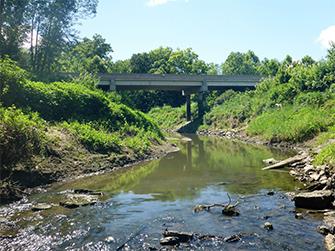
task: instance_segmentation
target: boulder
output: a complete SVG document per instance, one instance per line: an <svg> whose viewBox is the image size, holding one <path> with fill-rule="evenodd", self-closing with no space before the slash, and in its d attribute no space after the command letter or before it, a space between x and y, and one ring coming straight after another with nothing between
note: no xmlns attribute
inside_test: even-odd
<svg viewBox="0 0 335 251"><path fill-rule="evenodd" d="M273 230L273 226L272 223L268 222L265 222L263 226L266 230Z"/></svg>
<svg viewBox="0 0 335 251"><path fill-rule="evenodd" d="M175 237L179 239L179 242L186 242L192 239L193 237L193 233L184 232L172 231L165 230L163 234L164 237Z"/></svg>
<svg viewBox="0 0 335 251"><path fill-rule="evenodd" d="M329 229L330 228L324 225L320 226L317 228L317 230L318 232L323 235L327 235L331 233L331 230Z"/></svg>
<svg viewBox="0 0 335 251"><path fill-rule="evenodd" d="M75 208L83 206L93 205L96 204L99 200L97 195L93 195L77 194L68 194L66 198L62 201L59 204L64 207L69 208Z"/></svg>
<svg viewBox="0 0 335 251"><path fill-rule="evenodd" d="M180 239L178 237L174 237L170 236L172 237L165 237L161 239L160 240L160 244L164 246L169 245L167 246L172 246L176 245L180 243Z"/></svg>
<svg viewBox="0 0 335 251"><path fill-rule="evenodd" d="M38 203L34 205L33 205L31 209L33 211L40 211L47 210L53 207L52 206L52 205L45 203Z"/></svg>
<svg viewBox="0 0 335 251"><path fill-rule="evenodd" d="M319 190L317 191L300 193L294 196L293 201L294 199L295 205L295 206L299 208L316 209L320 209L318 210L330 208L332 207L333 198L334 200L333 194L331 190L325 190L323 191Z"/></svg>
<svg viewBox="0 0 335 251"><path fill-rule="evenodd" d="M331 234L327 234L325 238L325 244L326 250L331 251L335 251L335 236Z"/></svg>

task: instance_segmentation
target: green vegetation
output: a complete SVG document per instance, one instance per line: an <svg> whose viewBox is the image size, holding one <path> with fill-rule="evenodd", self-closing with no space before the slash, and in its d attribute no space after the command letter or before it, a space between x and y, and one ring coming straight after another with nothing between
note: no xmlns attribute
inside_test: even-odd
<svg viewBox="0 0 335 251"><path fill-rule="evenodd" d="M6 108L0 107L0 173L4 167L15 164L20 161L30 157L33 155L42 153L45 144L46 134L45 136L46 123L35 113L31 113L25 114L20 110L13 107Z"/></svg>
<svg viewBox="0 0 335 251"><path fill-rule="evenodd" d="M1 159L2 163L1 167L11 168L21 159L43 154L46 147L50 148L51 139L49 139L46 132L51 128L56 128L60 131L67 132L73 135L91 152L121 154L127 151L133 151L137 154L142 154L148 152L153 144L161 143L162 135L159 129L145 114L133 110L122 104L114 102L117 98L84 84L65 82L43 83L29 80L29 74L20 68L11 59L2 59L0 63L0 76L2 80L0 86L0 95L2 106L0 113L1 122L0 127ZM16 110L13 106L20 108Z"/></svg>
<svg viewBox="0 0 335 251"><path fill-rule="evenodd" d="M152 108L148 114L160 127L160 128L165 129L172 130L177 128L185 123L186 115L186 108L187 107L183 106L176 108L174 108L170 106L165 106L161 107ZM191 109L193 116L196 116L197 112L197 105L194 103L191 104Z"/></svg>
<svg viewBox="0 0 335 251"><path fill-rule="evenodd" d="M296 142L300 142L316 136L319 132L327 130L327 126L335 122L331 118L331 113L324 110L310 107L298 107L286 106L284 108L272 111L266 112L257 117L251 121L246 131L252 135L260 135L265 139L271 142L279 142L283 141Z"/></svg>

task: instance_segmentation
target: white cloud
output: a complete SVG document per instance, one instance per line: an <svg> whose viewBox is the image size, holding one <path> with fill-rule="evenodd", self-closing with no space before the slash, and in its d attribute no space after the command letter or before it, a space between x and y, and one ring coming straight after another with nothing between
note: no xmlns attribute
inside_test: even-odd
<svg viewBox="0 0 335 251"><path fill-rule="evenodd" d="M160 5L163 5L167 3L173 1L171 0L149 0L147 3L148 6L152 7Z"/></svg>
<svg viewBox="0 0 335 251"><path fill-rule="evenodd" d="M147 4L147 6L151 7L155 7L155 6L167 4L167 3L172 2L179 1L177 0L148 0L146 4ZM191 0L184 0L185 3L187 3Z"/></svg>
<svg viewBox="0 0 335 251"><path fill-rule="evenodd" d="M335 43L335 25L332 25L325 29L321 31L321 32L318 39L317 40L322 46L322 47L326 48L330 48L330 45L332 42Z"/></svg>

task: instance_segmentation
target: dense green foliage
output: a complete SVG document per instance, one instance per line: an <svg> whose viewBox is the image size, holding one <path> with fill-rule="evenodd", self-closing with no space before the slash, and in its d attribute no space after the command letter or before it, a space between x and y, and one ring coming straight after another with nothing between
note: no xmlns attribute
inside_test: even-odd
<svg viewBox="0 0 335 251"><path fill-rule="evenodd" d="M221 129L239 127L249 123L248 133L260 135L269 140L301 141L313 136L322 131L327 130L327 126L335 123L335 100L334 88L335 72L334 70L335 60L334 54L335 48L329 50L327 60L319 62L314 62L310 57L305 57L300 61L294 63L289 56L284 60L280 66L276 75L263 81L257 86L256 90L243 93L227 92L217 97L211 110L204 118L205 126L216 129Z"/></svg>
<svg viewBox="0 0 335 251"><path fill-rule="evenodd" d="M128 148L139 153L147 151L152 143L160 142L162 135L159 129L145 114L133 110L122 104L113 102L116 98L111 94L106 94L99 90L84 84L65 82L45 83L28 80L28 74L9 59L2 59L0 63L0 74L1 78L0 89L0 100L2 104L1 113L0 139L2 152L1 157L3 164L15 164L15 156L26 157L43 151L43 140L46 128L53 126L60 128L65 128L79 139L88 150L103 153L121 153ZM23 110L17 110L10 107L14 105Z"/></svg>
<svg viewBox="0 0 335 251"><path fill-rule="evenodd" d="M186 113L186 108L185 106L174 108L170 106L166 106L162 107L158 107L151 109L149 113L147 114L163 129L167 129L172 130L179 127L180 126L185 123ZM191 106L191 112L192 110L193 117L195 117L197 113L197 105L193 102Z"/></svg>
<svg viewBox="0 0 335 251"><path fill-rule="evenodd" d="M66 47L71 45L75 40L74 26L78 20L95 14L98 0L70 0L66 1L60 0L22 0L18 1L4 0L0 2L0 57L7 55L20 62L21 65L28 68L34 73L47 78L51 72L57 59ZM24 49L29 46L29 49Z"/></svg>
<svg viewBox="0 0 335 251"><path fill-rule="evenodd" d="M38 154L42 152L44 147L46 123L35 113L24 114L21 110L11 107L6 109L2 107L0 109L0 173L4 167L5 168L20 161L32 156L34 154Z"/></svg>

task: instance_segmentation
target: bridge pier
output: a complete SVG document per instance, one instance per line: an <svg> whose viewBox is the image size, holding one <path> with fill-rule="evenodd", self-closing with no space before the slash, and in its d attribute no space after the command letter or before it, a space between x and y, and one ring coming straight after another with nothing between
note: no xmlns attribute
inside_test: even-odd
<svg viewBox="0 0 335 251"><path fill-rule="evenodd" d="M198 95L198 117L201 118L204 116L205 110L205 93L203 92L199 92Z"/></svg>
<svg viewBox="0 0 335 251"><path fill-rule="evenodd" d="M186 117L187 121L191 121L191 96L192 95L188 94L186 96Z"/></svg>

